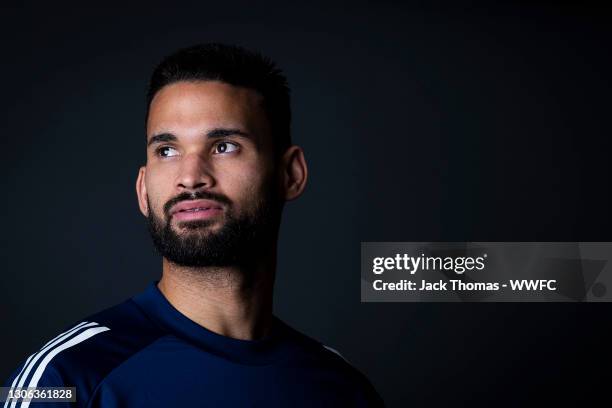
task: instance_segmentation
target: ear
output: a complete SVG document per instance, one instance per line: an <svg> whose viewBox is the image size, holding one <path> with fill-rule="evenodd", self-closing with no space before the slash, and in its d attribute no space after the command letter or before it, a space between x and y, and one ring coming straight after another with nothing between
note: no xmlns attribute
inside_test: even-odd
<svg viewBox="0 0 612 408"><path fill-rule="evenodd" d="M308 171L303 151L301 147L295 145L288 148L284 154L281 161L282 165L282 182L283 194L286 201L289 201L295 199L301 195L304 191L308 175Z"/></svg>
<svg viewBox="0 0 612 408"><path fill-rule="evenodd" d="M146 217L148 216L148 211L149 211L147 199L147 193L145 181L146 167L142 166L139 170L136 182L136 192L137 194L139 207L142 214Z"/></svg>

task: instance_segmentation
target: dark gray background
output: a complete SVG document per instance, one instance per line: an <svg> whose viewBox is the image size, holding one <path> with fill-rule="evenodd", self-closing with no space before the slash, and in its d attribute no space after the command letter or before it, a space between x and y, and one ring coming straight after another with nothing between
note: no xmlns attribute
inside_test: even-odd
<svg viewBox="0 0 612 408"><path fill-rule="evenodd" d="M390 406L510 406L573 401L582 406L609 400L608 379L595 371L610 368L609 304L360 304L359 253L360 241L611 241L610 228L610 11L585 2L435 3L394 4L389 2L330 4L197 2L184 5L150 2L137 6L72 8L55 4L2 9L1 97L3 154L1 344L0 377L5 378L18 363L66 325L133 295L159 276L161 267L136 204L134 180L144 157L144 94L149 74L158 60L178 47L215 39L258 49L274 58L287 73L293 90L294 140L306 149L311 175L305 196L287 206L282 229L275 312L293 326L337 349L370 378Z"/></svg>

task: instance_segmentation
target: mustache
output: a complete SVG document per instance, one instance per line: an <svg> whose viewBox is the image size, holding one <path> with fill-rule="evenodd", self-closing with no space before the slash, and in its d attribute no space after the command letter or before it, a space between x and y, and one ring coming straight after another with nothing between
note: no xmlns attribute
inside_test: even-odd
<svg viewBox="0 0 612 408"><path fill-rule="evenodd" d="M168 217L171 208L178 203L183 201L203 199L211 200L216 201L227 206L231 206L231 200L224 195L201 190L203 191L198 191L189 193L185 192L178 195L173 198L166 203L163 208L164 214Z"/></svg>

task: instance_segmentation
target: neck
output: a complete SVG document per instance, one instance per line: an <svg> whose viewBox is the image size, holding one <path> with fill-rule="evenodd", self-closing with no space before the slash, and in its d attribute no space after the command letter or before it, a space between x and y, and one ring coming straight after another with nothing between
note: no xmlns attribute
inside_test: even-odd
<svg viewBox="0 0 612 408"><path fill-rule="evenodd" d="M273 288L276 263L276 252L274 248L269 256L258 258L258 264L241 267L184 267L163 259L163 272L158 287L165 297L177 310L196 323L218 334L236 339L247 340L259 339L268 335L271 327L272 319Z"/></svg>

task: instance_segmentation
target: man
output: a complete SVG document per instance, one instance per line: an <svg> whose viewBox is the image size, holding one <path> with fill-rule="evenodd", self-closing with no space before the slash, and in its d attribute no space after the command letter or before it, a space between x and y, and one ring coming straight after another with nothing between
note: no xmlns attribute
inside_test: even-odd
<svg viewBox="0 0 612 408"><path fill-rule="evenodd" d="M76 387L76 405L82 407L179 407L190 406L217 407L358 407L383 406L381 399L366 378L330 348L294 330L273 315L272 304L278 232L284 202L301 196L308 174L302 148L291 144L289 91L285 77L268 58L238 47L216 44L206 44L184 49L164 59L153 73L148 94L146 124L147 162L138 172L136 189L140 210L147 219L153 242L163 259L162 278L128 301L84 319L44 345L18 368L6 384L14 389L29 387ZM16 399L8 401L4 407L63 406L69 403L42 403Z"/></svg>

